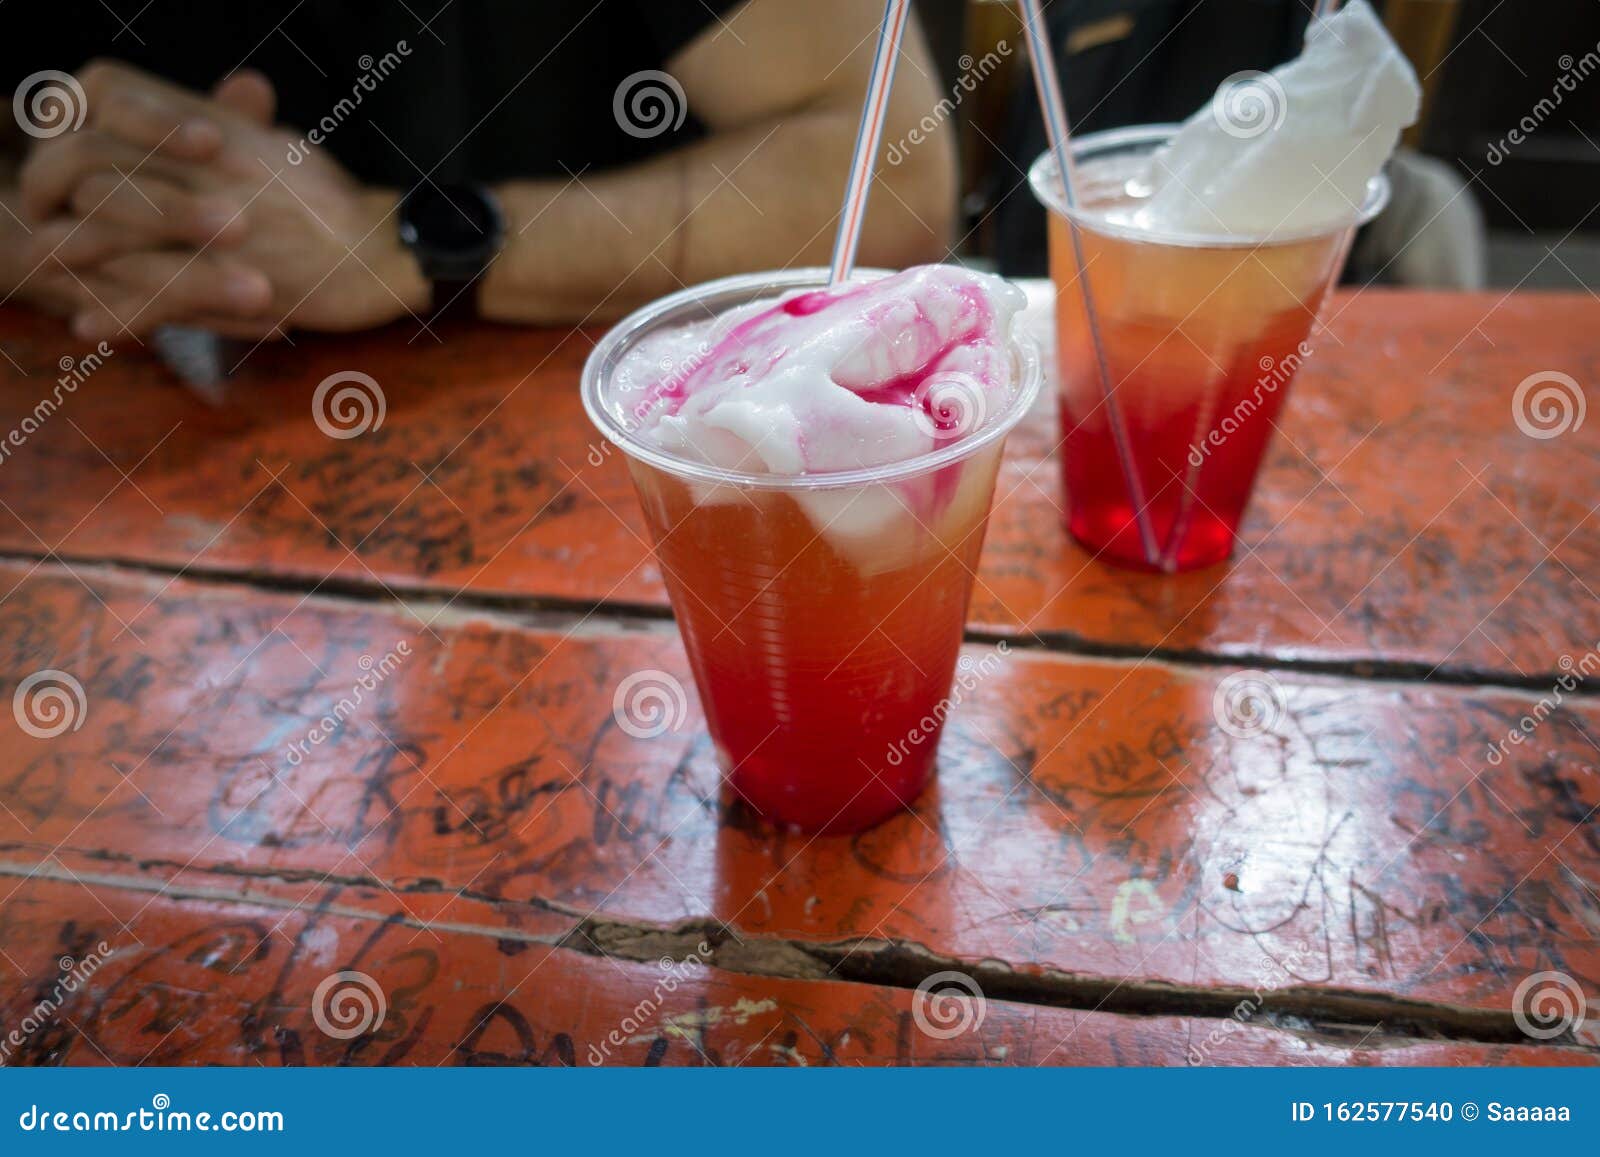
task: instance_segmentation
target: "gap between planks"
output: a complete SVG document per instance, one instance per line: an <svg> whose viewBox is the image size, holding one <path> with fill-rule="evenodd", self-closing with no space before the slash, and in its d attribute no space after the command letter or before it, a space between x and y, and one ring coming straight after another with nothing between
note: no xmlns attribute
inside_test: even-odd
<svg viewBox="0 0 1600 1157"><path fill-rule="evenodd" d="M0 564L26 565L35 571L66 571L148 583L164 579L161 590L177 579L217 592L244 590L267 595L296 595L315 606L351 610L398 609L425 625L457 626L472 622L518 630L545 630L574 637L601 637L623 633L674 633L670 609L660 604L477 592L409 580L373 581L332 576L295 576L249 568L179 567L131 558L0 550ZM1131 662L1179 671L1249 668L1393 687L1448 687L1501 692L1527 697L1548 696L1561 672L1530 674L1414 660L1386 659L1349 660L1304 658L1246 650L1212 651L1184 648L1114 644L1063 631L1030 632L1014 635L990 628L968 628L963 639L968 645L1007 645L1013 653L1052 656L1119 667ZM1583 682L1564 695L1571 700L1600 699L1600 685Z"/></svg>
<svg viewBox="0 0 1600 1157"><path fill-rule="evenodd" d="M641 963L695 956L723 972L806 981L836 981L913 990L937 972L962 971L976 980L987 999L1112 1015L1236 1019L1240 1005L1253 1005L1245 1024L1261 1023L1308 1039L1343 1047L1378 1047L1440 1041L1569 1049L1575 1057L1600 1055L1600 1050L1570 1038L1533 1042L1522 1033L1508 1009L1504 1011L1312 985L1262 991L1234 986L1200 987L1153 980L1117 979L1040 967L1023 970L995 958L973 960L940 954L917 942L866 937L816 941L764 936L741 936L715 918L691 918L664 925L604 917L538 898L514 901L426 882L398 885L370 877L220 865L200 869L161 860L139 860L122 853L76 851L87 858L231 878L241 882L237 889L102 872L78 872L44 863L0 862L0 877L41 880L153 894L160 897L322 914L371 923L397 924L426 931L542 945L593 956ZM424 920L402 913L386 913L327 899L312 904L248 890L245 881L302 882L310 880L338 889L383 890L397 895L452 894L497 908L525 906L568 917L574 922L564 931L545 934L462 921ZM702 943L711 946L709 958L699 951Z"/></svg>

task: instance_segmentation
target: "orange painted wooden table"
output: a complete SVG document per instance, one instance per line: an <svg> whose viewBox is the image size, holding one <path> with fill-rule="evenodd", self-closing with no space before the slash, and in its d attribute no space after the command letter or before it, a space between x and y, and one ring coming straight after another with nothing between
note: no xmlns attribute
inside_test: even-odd
<svg viewBox="0 0 1600 1157"><path fill-rule="evenodd" d="M1539 397L1550 386L1578 405L1600 374L1600 303L1587 296L1368 293L1334 300L1328 329L1300 376L1232 564L1175 579L1133 575L1095 564L1063 535L1049 401L1012 437L974 604L968 658L987 672L946 727L937 785L910 811L854 839L777 834L726 801L624 471L586 427L574 383L595 334L456 325L435 339L403 330L234 351L220 406L202 403L132 342L94 364L56 324L1 310L0 316L0 687L14 704L0 737L0 1059L15 1063L1427 1063L1591 1064L1600 1058L1600 1010L1547 1036L1520 1011L1551 984L1600 1002L1600 602L1595 599L1600 433ZM690 685L689 716L663 734L640 739L617 727L612 696L624 677L647 668ZM341 370L371 375L385 398L382 422L352 437L331 437L312 417L316 385ZM1216 705L1247 680L1277 702L1266 728L1237 736L1217 726Z"/></svg>

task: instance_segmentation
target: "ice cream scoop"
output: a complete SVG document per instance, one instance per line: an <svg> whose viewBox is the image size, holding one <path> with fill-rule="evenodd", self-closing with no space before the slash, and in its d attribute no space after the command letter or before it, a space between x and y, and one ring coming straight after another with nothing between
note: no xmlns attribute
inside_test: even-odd
<svg viewBox="0 0 1600 1157"><path fill-rule="evenodd" d="M754 473L805 474L877 466L910 459L968 435L1004 408L1016 383L1011 327L1025 300L1020 291L995 277L946 264L800 293L752 306L643 342L618 373L626 389L637 390L630 412L641 435L669 453L720 467Z"/></svg>
<svg viewBox="0 0 1600 1157"><path fill-rule="evenodd" d="M612 372L605 408L628 435L675 460L715 468L719 475L684 481L697 506L747 502L747 486L721 473L769 477L789 490L818 531L866 573L891 565L908 542L933 543L989 501L995 457L989 453L975 469L960 445L985 443L1014 424L1039 384L1033 347L1012 332L1025 300L1023 293L997 277L945 264L888 274L864 273L842 285L802 289L649 334L627 349Z"/></svg>

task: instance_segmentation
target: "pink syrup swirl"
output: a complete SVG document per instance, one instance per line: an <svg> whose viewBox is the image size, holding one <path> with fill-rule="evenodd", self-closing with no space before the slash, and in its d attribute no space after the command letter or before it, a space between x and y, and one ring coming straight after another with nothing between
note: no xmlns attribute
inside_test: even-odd
<svg viewBox="0 0 1600 1157"><path fill-rule="evenodd" d="M920 410L934 449L973 433L958 406L954 409L935 386L956 378L967 382L966 392L990 399L1003 394L1010 381L1009 373L997 373L993 360L979 355L997 343L995 309L986 288L972 275L945 267L924 267L876 280L795 294L740 321L707 349L703 347L671 373L653 383L635 412L644 422L679 413L690 398L706 390L719 389L726 398L738 389L756 385L802 350L821 328L845 327L859 336L850 348L836 351L841 361L868 343L900 343L920 352L911 368L876 381L843 380L838 365L819 365L833 386L841 386L872 405ZM932 269L961 305L951 317L948 302L938 318L917 298L918 278ZM802 448L815 437L830 435L825 430L801 432ZM908 319L903 306L908 300L917 308Z"/></svg>

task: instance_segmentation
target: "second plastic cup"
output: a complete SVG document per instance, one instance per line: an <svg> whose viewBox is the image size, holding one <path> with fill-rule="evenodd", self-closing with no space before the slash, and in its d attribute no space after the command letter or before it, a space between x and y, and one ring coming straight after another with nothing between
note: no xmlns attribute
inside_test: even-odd
<svg viewBox="0 0 1600 1157"><path fill-rule="evenodd" d="M827 283L826 270L810 269L726 278L667 297L621 321L595 348L582 375L585 407L603 436L625 452L722 768L733 791L774 823L817 832L857 831L883 820L915 798L932 776L1005 436L1032 404L1041 380L1037 354L1026 341L1016 344L1017 387L1004 412L986 415L974 433L929 454L880 468L789 476L724 470L669 455L637 436L615 379L619 363L637 343L664 328L685 325L749 302Z"/></svg>
<svg viewBox="0 0 1600 1157"><path fill-rule="evenodd" d="M1080 205L1068 209L1053 156L1040 156L1030 171L1031 188L1048 210L1050 267L1056 289L1063 465L1069 531L1107 561L1144 569L1180 572L1221 562L1231 555L1239 523L1290 382L1312 351L1307 341L1323 298L1341 271L1353 231L1381 211L1389 193L1385 177L1373 178L1365 202L1344 220L1307 231L1250 236L1161 233L1107 222L1106 208L1135 206L1143 160L1167 141L1177 126L1156 124L1089 135L1073 143ZM1113 394L1107 402L1090 335L1069 221L1078 228ZM1142 511L1149 537L1137 524Z"/></svg>

